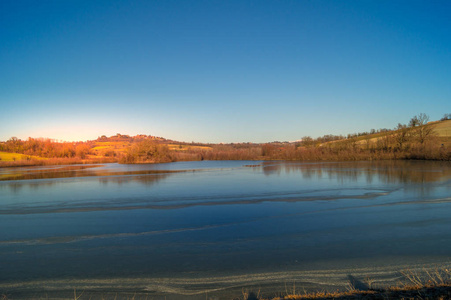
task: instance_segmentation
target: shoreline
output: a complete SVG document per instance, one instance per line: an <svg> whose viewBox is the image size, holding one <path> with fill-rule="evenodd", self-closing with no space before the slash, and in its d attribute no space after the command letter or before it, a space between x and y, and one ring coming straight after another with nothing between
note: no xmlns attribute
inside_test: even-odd
<svg viewBox="0 0 451 300"><path fill-rule="evenodd" d="M56 159L40 160L30 160L8 161L0 161L0 169L5 168L27 167L46 166L82 165L115 163L123 165L145 165L162 164L178 162L188 162L203 161L201 160L180 160L164 162L141 162L125 163L110 159L92 160L80 160L76 159L72 160L62 159L54 158ZM273 159L260 157L253 159L227 159L234 161L269 161L302 162L313 162L311 163L320 162L356 162L360 161L364 162L379 161L421 161L444 162L448 162L451 160L444 160L439 158L435 159L418 158L397 158L359 159L358 158L354 159L319 159L313 160L307 159L303 160L291 159ZM223 161L223 159L213 159L211 160L207 159L204 161ZM254 165L246 165L246 167L252 166Z"/></svg>
<svg viewBox="0 0 451 300"><path fill-rule="evenodd" d="M230 299L333 299L377 299L385 298L375 298L377 294L384 295L388 293L405 293L404 289L408 289L412 293L418 293L419 289L451 286L451 261L424 264L353 269L318 270L263 273L208 277L175 277L153 278L140 277L134 278L76 279L36 280L21 282L0 283L0 299L68 299L156 299L176 300L181 299ZM451 292L449 287L445 292Z"/></svg>
<svg viewBox="0 0 451 300"><path fill-rule="evenodd" d="M42 299L65 300L75 299L79 300L92 299L137 300L141 299L168 300L179 300L183 299L194 300L202 299L229 300L302 300L307 299L326 300L354 300L361 299L382 300L391 299L430 300L435 299L440 300L451 299L451 282L449 279L441 283L435 284L431 282L416 284L401 284L397 286L392 286L384 288L369 288L366 283L358 282L359 288L350 284L346 291L326 291L322 289L314 291L306 291L305 289L299 288L294 284L290 286L281 287L276 285L272 286L271 284L231 289L225 292L217 290L194 295L183 295L169 292L164 294L159 294L152 291L136 291L136 289L126 287L89 290L71 288L52 290L48 290L40 292L36 290L6 291L6 293L0 292L0 299L4 300L13 299ZM279 292L267 293L261 291L273 287L271 288L279 287Z"/></svg>

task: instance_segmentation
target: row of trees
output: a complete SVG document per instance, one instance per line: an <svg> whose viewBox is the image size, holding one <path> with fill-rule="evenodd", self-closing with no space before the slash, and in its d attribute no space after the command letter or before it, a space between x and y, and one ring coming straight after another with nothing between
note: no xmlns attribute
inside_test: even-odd
<svg viewBox="0 0 451 300"><path fill-rule="evenodd" d="M424 144L428 138L433 137L433 128L430 126L426 126L430 117L422 113L412 118L407 125L399 123L393 130L391 130L384 128L376 130L372 128L370 132L361 132L353 134L348 134L346 137L342 135L326 135L313 139L312 137L308 136L303 137L301 142L296 143L296 147L317 147L326 143L340 141L345 144L351 141L351 143L357 143L359 137L362 137L379 134L379 137L375 137L373 142L376 147L379 139L379 144L381 144L381 139L383 144L393 144L393 138L401 149L408 142L419 142L420 144ZM359 140L365 140L364 138Z"/></svg>
<svg viewBox="0 0 451 300"><path fill-rule="evenodd" d="M399 124L394 130L381 131L377 134L364 137L357 135L353 135L339 140L323 143L321 138L317 139L313 139L309 137L303 139L302 142L291 145L287 144L278 146L273 144L263 145L263 155L272 159L305 160L356 160L379 159L426 159L451 160L451 152L439 142L437 137L434 132L433 125L428 124L429 118L426 114L420 114L411 118L408 125Z"/></svg>
<svg viewBox="0 0 451 300"><path fill-rule="evenodd" d="M4 143L0 143L0 151L10 152L23 154L31 156L37 156L47 158L72 158L77 157L83 159L90 153L90 147L87 143L77 142L79 143L59 142L49 139L40 139L28 138L27 140L23 141L15 137L13 137Z"/></svg>
<svg viewBox="0 0 451 300"><path fill-rule="evenodd" d="M120 157L119 161L123 163L155 163L170 162L174 160L167 145L159 143L155 141L147 139L145 139L138 142L134 143L126 149L125 154Z"/></svg>

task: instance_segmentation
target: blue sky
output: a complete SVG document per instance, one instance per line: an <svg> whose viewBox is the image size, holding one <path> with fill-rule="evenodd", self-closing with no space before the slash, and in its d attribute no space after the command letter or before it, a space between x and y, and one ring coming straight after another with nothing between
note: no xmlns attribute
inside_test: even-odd
<svg viewBox="0 0 451 300"><path fill-rule="evenodd" d="M31 137L45 137L68 141L96 139L99 135L130 134L150 134L182 141L215 142L250 142L293 141L308 135L316 137L328 134L345 134L381 128L393 128L399 123L407 123L412 116L425 112L434 121L451 112L451 2L447 1L123 1L78 1L65 0L43 1L1 0L0 5L0 141L14 136L24 139Z"/></svg>

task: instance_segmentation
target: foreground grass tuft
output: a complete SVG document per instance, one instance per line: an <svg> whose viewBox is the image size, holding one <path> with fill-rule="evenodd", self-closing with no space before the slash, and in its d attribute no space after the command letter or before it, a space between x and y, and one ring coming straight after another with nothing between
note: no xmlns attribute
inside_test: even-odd
<svg viewBox="0 0 451 300"><path fill-rule="evenodd" d="M445 269L437 269L431 272L425 269L421 272L409 270L400 272L405 278L404 282L394 287L383 288L373 287L373 282L369 279L366 280L366 288L357 287L354 282L350 280L348 291L326 292L320 292L297 294L294 288L292 293L287 293L283 296L268 298L257 297L255 294L247 293L247 297L242 297L246 300L304 300L312 299L319 300L390 300L394 299L407 300L446 300L451 299L451 270Z"/></svg>
<svg viewBox="0 0 451 300"><path fill-rule="evenodd" d="M302 295L288 295L281 297L271 298L274 300L305 300L309 299L322 300L385 300L393 299L410 300L440 300L451 299L451 285L441 285L439 286L425 286L421 287L417 286L410 286L394 288L390 288L386 290L353 291L329 293L323 292L314 293Z"/></svg>

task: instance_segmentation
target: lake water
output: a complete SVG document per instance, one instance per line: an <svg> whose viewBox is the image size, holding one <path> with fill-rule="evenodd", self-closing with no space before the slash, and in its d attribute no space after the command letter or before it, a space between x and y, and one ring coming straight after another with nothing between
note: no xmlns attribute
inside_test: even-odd
<svg viewBox="0 0 451 300"><path fill-rule="evenodd" d="M184 298L203 299L207 297L230 299L244 289L269 295L295 287L308 290L345 289L351 277L361 282L368 276L381 285L395 283L401 279L400 271L451 266L451 166L445 162L327 162L321 163L230 161L202 161L147 165L121 165L117 164L12 168L0 169L0 294L9 293L17 298L40 294L65 295L75 289L99 295L136 293L158 299Z"/></svg>

